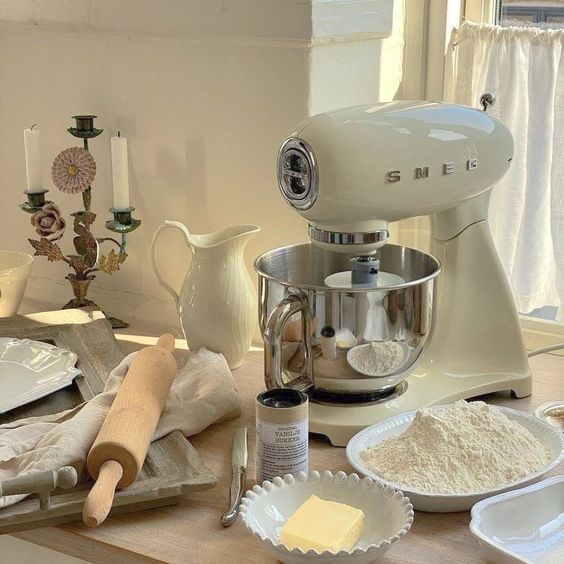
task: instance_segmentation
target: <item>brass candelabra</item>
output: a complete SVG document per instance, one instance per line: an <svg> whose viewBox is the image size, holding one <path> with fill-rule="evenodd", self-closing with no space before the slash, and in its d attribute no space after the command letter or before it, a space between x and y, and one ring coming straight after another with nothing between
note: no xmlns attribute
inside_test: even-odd
<svg viewBox="0 0 564 564"><path fill-rule="evenodd" d="M133 207L122 209L109 208L114 218L105 223L106 229L121 236L121 240L111 237L94 237L91 228L97 217L91 210L92 200L92 182L95 176L96 165L88 146L89 140L99 136L103 130L94 127L94 115L72 116L76 123L74 127L67 128L70 134L83 140L83 148L72 147L61 152L55 159L52 169L53 181L58 188L66 193L81 194L83 209L72 213L74 237L73 242L75 253L65 255L57 243L62 238L67 225L54 201L46 200L47 189L33 192L24 191L28 200L21 204L20 208L31 215L31 222L40 238L36 239L28 239L35 251L34 255L47 257L48 261L65 261L73 271L66 276L71 285L74 297L64 305L62 309L75 308L99 308L95 302L87 298L89 287L97 272L101 271L109 275L117 271L126 259L127 235L139 227L142 221L132 218ZM118 318L106 315L114 328L128 327L128 323ZM102 254L101 246L104 242L116 245L106 254Z"/></svg>

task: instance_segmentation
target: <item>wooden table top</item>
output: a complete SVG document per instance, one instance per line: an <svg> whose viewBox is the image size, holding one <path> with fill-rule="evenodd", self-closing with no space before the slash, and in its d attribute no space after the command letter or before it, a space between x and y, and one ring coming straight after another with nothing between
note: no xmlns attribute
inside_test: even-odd
<svg viewBox="0 0 564 564"><path fill-rule="evenodd" d="M239 418L213 426L190 440L208 466L218 478L218 485L213 489L194 494L177 505L109 518L99 529L90 529L79 523L18 533L17 537L93 562L131 562L212 563L217 564L225 562L267 563L275 561L246 530L240 520L225 530L220 524L220 516L227 506L231 470L230 465L232 440L235 429L243 425L249 427L249 450L248 487L252 486L255 473L254 398L263 388L262 350L254 350L249 353L243 366L233 373L243 401L243 413ZM469 512L449 514L429 514L416 512L415 521L408 535L393 546L380 562L384 563L452 563L481 562L477 542L468 530ZM533 396L516 400L502 394L490 395L488 401L531 412L543 402L564 397L564 357L545 354L531 358L534 384ZM314 438L310 440L310 469L321 469L353 471L346 459L344 449L333 447L322 439ZM156 341L153 337L120 335L122 349L127 352ZM564 467L562 463L552 474L563 474Z"/></svg>

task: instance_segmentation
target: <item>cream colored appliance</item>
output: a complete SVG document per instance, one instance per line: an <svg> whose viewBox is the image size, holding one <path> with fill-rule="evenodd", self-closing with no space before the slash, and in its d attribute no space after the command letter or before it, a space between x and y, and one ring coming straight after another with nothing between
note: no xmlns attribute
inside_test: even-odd
<svg viewBox="0 0 564 564"><path fill-rule="evenodd" d="M284 200L309 222L310 244L275 249L258 258L260 323L265 345L265 375L267 388L286 386L308 391L310 398L310 431L327 435L334 445L344 445L358 430L397 413L507 389L519 398L531 394L531 376L512 295L492 241L487 219L490 190L511 165L514 144L508 128L484 111L445 103L417 101L388 103L351 108L312 116L283 142L278 158L278 182ZM391 221L429 214L431 222L431 254L387 243Z"/></svg>

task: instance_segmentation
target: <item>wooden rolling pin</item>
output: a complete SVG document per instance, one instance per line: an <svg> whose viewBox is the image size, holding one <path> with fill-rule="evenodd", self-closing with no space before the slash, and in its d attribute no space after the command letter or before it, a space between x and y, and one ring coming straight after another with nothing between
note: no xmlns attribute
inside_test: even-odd
<svg viewBox="0 0 564 564"><path fill-rule="evenodd" d="M87 467L91 476L97 480L85 501L83 509L83 520L87 526L97 526L105 520L112 506L115 489L124 488L134 482L141 469L171 386L177 370L177 364L172 354L175 344L174 338L169 334L164 334L159 339L156 346L144 348L136 355L123 381L101 428L87 457Z"/></svg>

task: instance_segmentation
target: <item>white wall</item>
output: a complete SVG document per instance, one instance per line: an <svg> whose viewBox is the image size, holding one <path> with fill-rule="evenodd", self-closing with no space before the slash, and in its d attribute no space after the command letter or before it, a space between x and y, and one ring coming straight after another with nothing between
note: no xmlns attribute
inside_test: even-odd
<svg viewBox="0 0 564 564"><path fill-rule="evenodd" d="M364 38L360 40L315 42L310 50L309 69L309 114L314 114L355 104L369 104L375 101L385 101L393 99L402 80L402 62L404 42L404 3L396 0L389 24L392 34L385 38Z"/></svg>
<svg viewBox="0 0 564 564"><path fill-rule="evenodd" d="M87 0L36 2L29 0L9 0L0 6L0 247L30 251L26 238L34 235L27 215L18 209L25 183L22 129L37 122L42 132L44 181L54 199L67 214L78 208L81 197L64 195L53 188L49 173L51 161L60 150L80 143L65 131L72 124L71 115L94 112L104 133L90 144L99 169L93 187L93 210L100 215L94 227L95 236L108 236L102 224L110 216L111 190L109 137L119 129L129 138L132 202L143 225L129 237L128 258L121 271L110 277L99 273L90 296L111 312L129 319L151 317L168 323L176 318L169 296L156 283L148 260L151 235L164 218L182 221L194 232L207 232L238 223L259 223L264 231L249 244L247 255L249 266L256 255L269 248L306 240L306 225L282 201L277 191L274 166L278 146L288 132L310 112L392 96L400 79L388 69L401 69L402 20L401 9L395 13L393 36L383 39L391 30L393 0L350 1L316 0L330 10L346 5L353 15L343 19L349 26L335 43L335 36L312 37L311 2L284 0L186 0ZM27 295L58 306L71 297L64 265L36 258ZM176 286L182 282L189 255L177 233L161 237L162 263L165 276ZM373 4L383 10L370 26L357 13ZM73 246L70 227L60 245L69 253ZM365 27L354 34L354 21L361 21ZM334 92L333 97L320 96L321 88ZM385 64L387 81L382 79L379 66ZM351 59L357 62L351 74Z"/></svg>

